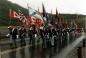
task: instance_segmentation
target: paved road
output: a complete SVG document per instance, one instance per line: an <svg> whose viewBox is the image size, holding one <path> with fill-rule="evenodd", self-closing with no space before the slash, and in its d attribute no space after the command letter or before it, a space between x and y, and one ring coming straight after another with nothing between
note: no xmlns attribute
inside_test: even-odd
<svg viewBox="0 0 86 58"><path fill-rule="evenodd" d="M78 38L73 42L66 47L61 49L55 48L57 47L53 47L49 48L51 47L47 48L42 48L41 42L36 44L35 46L32 45L27 43L27 45L22 47L20 47L19 42L17 44L19 47L15 49L11 49L11 45L10 47L9 42L6 43L9 43L4 45L2 44L0 45L1 47L0 46L1 52L0 51L1 58L58 58L56 57L60 58L64 58L67 57L68 54L76 47L77 47L78 44L83 40L85 36L82 36ZM3 42L2 41L2 43L3 43ZM59 52L59 50L60 50L60 51Z"/></svg>

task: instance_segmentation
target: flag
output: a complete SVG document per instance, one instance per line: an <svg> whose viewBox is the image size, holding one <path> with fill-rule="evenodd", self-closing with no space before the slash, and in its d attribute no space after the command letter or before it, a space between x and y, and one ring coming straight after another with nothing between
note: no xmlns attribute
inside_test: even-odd
<svg viewBox="0 0 86 58"><path fill-rule="evenodd" d="M27 24L35 24L36 22L36 18L33 16L28 16L27 19Z"/></svg>
<svg viewBox="0 0 86 58"><path fill-rule="evenodd" d="M28 6L29 17L30 16L34 16L35 15L37 11L34 9Z"/></svg>
<svg viewBox="0 0 86 58"><path fill-rule="evenodd" d="M39 7L37 13L39 16L40 14Z"/></svg>
<svg viewBox="0 0 86 58"><path fill-rule="evenodd" d="M14 17L14 10L12 9L10 9L9 17L10 15L10 17Z"/></svg>
<svg viewBox="0 0 86 58"><path fill-rule="evenodd" d="M42 3L43 11L43 17L47 17L44 5Z"/></svg>
<svg viewBox="0 0 86 58"><path fill-rule="evenodd" d="M42 21L38 18L36 18L36 23L37 25L41 25L42 23Z"/></svg>
<svg viewBox="0 0 86 58"><path fill-rule="evenodd" d="M19 19L22 23L26 23L27 18L26 18L24 14L19 10Z"/></svg>
<svg viewBox="0 0 86 58"><path fill-rule="evenodd" d="M56 17L58 23L60 23L60 19L61 20L59 16L59 14L57 8L56 9L56 13L55 17Z"/></svg>
<svg viewBox="0 0 86 58"><path fill-rule="evenodd" d="M43 22L43 19L39 11L39 7L37 12L36 10L36 14L33 16L35 17L42 22Z"/></svg>
<svg viewBox="0 0 86 58"><path fill-rule="evenodd" d="M31 16L27 16L26 24L30 29L31 23Z"/></svg>
<svg viewBox="0 0 86 58"><path fill-rule="evenodd" d="M58 15L57 7L56 9L56 18L57 18L59 14Z"/></svg>
<svg viewBox="0 0 86 58"><path fill-rule="evenodd" d="M9 17L10 15L10 17L19 18L19 16L17 12L16 12L12 9L10 9Z"/></svg>
<svg viewBox="0 0 86 58"><path fill-rule="evenodd" d="M33 9L29 7L28 6L29 14L27 21L28 26L29 25L33 24L40 25L43 21L43 19L39 11L39 7L38 10Z"/></svg>
<svg viewBox="0 0 86 58"><path fill-rule="evenodd" d="M42 23L40 19L33 16L28 16L27 19L27 25L35 24L36 25L40 25Z"/></svg>
<svg viewBox="0 0 86 58"><path fill-rule="evenodd" d="M52 9L51 11L51 20L52 18Z"/></svg>
<svg viewBox="0 0 86 58"><path fill-rule="evenodd" d="M42 3L43 11L43 19L45 23L48 23L47 16L44 5Z"/></svg>
<svg viewBox="0 0 86 58"><path fill-rule="evenodd" d="M37 12L36 10L36 13L30 16L28 17L30 17L29 20L31 20L31 24L33 24L33 23L37 25L41 25L39 24L43 23L43 19L39 11L39 7Z"/></svg>
<svg viewBox="0 0 86 58"><path fill-rule="evenodd" d="M31 16L31 20L30 18L31 22L31 24L40 25L41 24L41 20L40 19L33 16Z"/></svg>

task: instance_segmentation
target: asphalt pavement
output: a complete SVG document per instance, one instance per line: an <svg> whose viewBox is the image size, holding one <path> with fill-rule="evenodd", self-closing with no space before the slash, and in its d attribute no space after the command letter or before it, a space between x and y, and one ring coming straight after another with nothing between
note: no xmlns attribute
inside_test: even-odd
<svg viewBox="0 0 86 58"><path fill-rule="evenodd" d="M17 39L17 45L18 47L14 49L13 48L12 49L10 45L11 41L10 40L2 41L0 43L0 51L1 49L0 53L0 57L3 58L58 58L56 57L61 58L67 58L69 53L72 52L76 47L77 49L77 45L78 46L80 42L82 42L83 39L85 39L85 35L83 35L81 36L74 41L70 44L67 46L63 48L61 48L61 50L57 48L59 47L55 47L43 48L42 46L42 42L37 43L36 41L35 45L30 44L28 43L29 39L30 38L26 38L26 46L20 46L20 41L19 43L20 39Z"/></svg>

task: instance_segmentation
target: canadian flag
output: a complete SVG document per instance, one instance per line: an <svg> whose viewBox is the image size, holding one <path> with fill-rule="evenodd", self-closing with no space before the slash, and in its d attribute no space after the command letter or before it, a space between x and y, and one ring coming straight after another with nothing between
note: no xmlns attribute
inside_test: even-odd
<svg viewBox="0 0 86 58"><path fill-rule="evenodd" d="M10 9L9 17L10 15L10 17L19 18L19 14L12 9Z"/></svg>

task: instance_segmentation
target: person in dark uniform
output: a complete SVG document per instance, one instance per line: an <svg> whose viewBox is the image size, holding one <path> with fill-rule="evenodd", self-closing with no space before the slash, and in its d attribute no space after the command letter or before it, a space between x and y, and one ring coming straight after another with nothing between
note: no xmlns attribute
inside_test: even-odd
<svg viewBox="0 0 86 58"><path fill-rule="evenodd" d="M65 47L67 44L67 32L69 32L65 29L67 28L63 28L62 33L63 33L62 40L62 47Z"/></svg>
<svg viewBox="0 0 86 58"><path fill-rule="evenodd" d="M52 35L51 30L50 28L52 27L48 26L47 26L45 31L46 33L46 46L49 47L51 46L51 39Z"/></svg>
<svg viewBox="0 0 86 58"><path fill-rule="evenodd" d="M67 38L68 44L72 42L73 40L72 33L74 30L70 28L67 27L66 31L67 29Z"/></svg>
<svg viewBox="0 0 86 58"><path fill-rule="evenodd" d="M57 45L57 38L58 40L57 35L57 30L53 25L53 28L51 29L53 40L51 41L54 41L54 47L58 46Z"/></svg>
<svg viewBox="0 0 86 58"><path fill-rule="evenodd" d="M26 28L25 30L24 26L21 26L20 30L19 28L19 37L21 40L21 46L25 46L26 44L25 40L26 34Z"/></svg>
<svg viewBox="0 0 86 58"><path fill-rule="evenodd" d="M12 27L13 27L11 24L8 28L9 29L9 33L10 35L12 31Z"/></svg>
<svg viewBox="0 0 86 58"><path fill-rule="evenodd" d="M14 25L12 25L10 29L9 27L10 35L12 36L10 36L12 40L12 48L17 48L16 40L18 37L18 31L16 26Z"/></svg>
<svg viewBox="0 0 86 58"><path fill-rule="evenodd" d="M44 47L45 43L45 35L44 30L45 32L44 27L43 23L40 27L40 35L42 39L42 47Z"/></svg>
<svg viewBox="0 0 86 58"><path fill-rule="evenodd" d="M31 26L28 34L30 38L30 42L31 44L35 44L35 36L36 32L35 28L36 28L34 24L31 25Z"/></svg>
<svg viewBox="0 0 86 58"><path fill-rule="evenodd" d="M43 38L44 30L44 26L42 24L40 27L40 33L42 40Z"/></svg>
<svg viewBox="0 0 86 58"><path fill-rule="evenodd" d="M11 41L12 43L12 35L11 35L13 27L11 24L8 28L8 32L9 31L7 35L5 36L8 37L9 37L10 41L10 47L12 45Z"/></svg>
<svg viewBox="0 0 86 58"><path fill-rule="evenodd" d="M58 27L57 33L58 31L58 35L59 47L59 52L62 48L62 38L63 34L62 36L63 32L62 34L62 28L60 27Z"/></svg>
<svg viewBox="0 0 86 58"><path fill-rule="evenodd" d="M13 28L11 24L8 28L8 32L9 31L7 35L6 36L6 37L10 37L11 40L11 36L12 28Z"/></svg>

